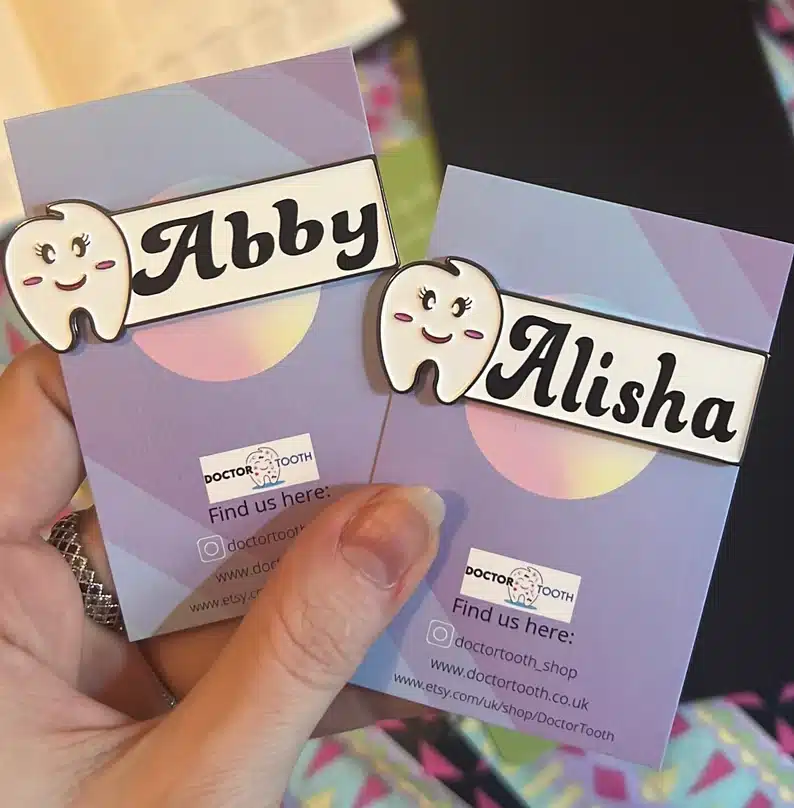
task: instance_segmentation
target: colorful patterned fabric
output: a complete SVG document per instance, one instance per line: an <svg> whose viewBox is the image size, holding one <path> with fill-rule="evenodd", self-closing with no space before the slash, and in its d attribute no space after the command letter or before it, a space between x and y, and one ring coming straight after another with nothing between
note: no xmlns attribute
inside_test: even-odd
<svg viewBox="0 0 794 808"><path fill-rule="evenodd" d="M776 688L772 688L762 693L748 692L731 694L727 700L740 707L764 730L777 739L779 749L786 754L794 757L794 683L785 683Z"/></svg>
<svg viewBox="0 0 794 808"><path fill-rule="evenodd" d="M789 0L752 0L751 5L753 9L759 40L779 95L787 111L791 122L794 128L794 3Z"/></svg>
<svg viewBox="0 0 794 808"><path fill-rule="evenodd" d="M424 89L415 42L403 33L399 33L356 55L360 84L367 114L367 118L376 152L382 153L427 134L431 129L425 101Z"/></svg>
<svg viewBox="0 0 794 808"><path fill-rule="evenodd" d="M433 226L440 189L440 177L432 131L429 125L421 75L413 40L399 33L355 57L369 126L379 162L401 260L404 264L424 257Z"/></svg>
<svg viewBox="0 0 794 808"><path fill-rule="evenodd" d="M757 24L762 32L769 35L779 43L784 53L790 58L794 58L794 3L789 0L749 0Z"/></svg>
<svg viewBox="0 0 794 808"><path fill-rule="evenodd" d="M445 787L415 759L393 742L382 730L372 728L348 733L329 739L310 742L304 749L294 770L288 794L284 802L284 808L303 806L307 808L335 808L339 806L354 808L400 808L419 805L423 808L457 808L465 806L464 802Z"/></svg>
<svg viewBox="0 0 794 808"><path fill-rule="evenodd" d="M794 805L794 762L743 712L726 699L682 706L675 720L665 761L660 771L621 762L604 755L586 754L575 748L561 747L545 750L524 764L504 763L486 725L470 719L463 719L459 726L461 732L490 765L498 770L507 784L533 808L592 808L608 806L662 806L682 808L775 808Z"/></svg>
<svg viewBox="0 0 794 808"><path fill-rule="evenodd" d="M443 783L445 795L453 792L459 802L447 802L448 796L434 796L438 805L460 804L461 799L474 808L607 808L611 806L674 808L783 808L794 805L794 763L738 706L724 699L683 706L673 725L667 756L660 772L569 747L562 747L522 736L523 761L506 760L500 749L506 739L483 723L468 718L384 723L380 731L364 730L309 744L293 774L290 805L347 806L380 794L371 804L399 804L409 791L416 805L426 805L431 781ZM388 765L396 759L402 787L388 776ZM369 779L375 774L382 779L378 787ZM370 767L368 776L361 767L365 763Z"/></svg>
<svg viewBox="0 0 794 808"><path fill-rule="evenodd" d="M460 732L452 722L444 718L437 718L433 720L393 721L382 725L393 740L422 765L425 772L438 780L473 808L521 808L527 804L512 789L510 784L504 780L499 770L503 762L495 758L490 759L474 744Z"/></svg>

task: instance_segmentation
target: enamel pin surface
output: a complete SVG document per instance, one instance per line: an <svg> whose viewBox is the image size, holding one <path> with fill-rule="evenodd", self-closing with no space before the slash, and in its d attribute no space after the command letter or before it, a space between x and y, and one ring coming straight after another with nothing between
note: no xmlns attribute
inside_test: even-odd
<svg viewBox="0 0 794 808"><path fill-rule="evenodd" d="M393 391L404 394L414 388L424 367L435 367L435 397L444 405L469 400L687 454L737 465L743 457L768 357L764 352L526 295L501 290L487 269L461 257L416 262L399 269L386 285L380 301L378 336L382 367Z"/></svg>
<svg viewBox="0 0 794 808"><path fill-rule="evenodd" d="M486 270L466 259L451 257L443 261L421 261L404 266L390 280L382 296L379 320L379 343L384 368L392 389L401 393L409 391L416 382L421 368L428 362L436 366L436 396L441 403L451 404L464 395L485 368L496 346L502 326L503 312L501 299L495 283Z"/></svg>
<svg viewBox="0 0 794 808"><path fill-rule="evenodd" d="M60 353L73 349L80 338L78 316L83 315L97 339L112 343L129 327L158 322L397 267L399 260L377 162L373 154L347 161L112 212L88 201L70 200L49 203L44 214L24 221L11 234L0 257L10 296L36 337Z"/></svg>
<svg viewBox="0 0 794 808"><path fill-rule="evenodd" d="M129 253L124 236L114 220L98 206L79 201L64 201L47 207L45 215L26 220L13 231L5 247L3 263L8 290L17 307L31 329L39 339L61 353L70 350L77 339L76 315L81 312L87 315L95 335L102 341L109 342L118 338L122 331L130 300L131 272Z"/></svg>

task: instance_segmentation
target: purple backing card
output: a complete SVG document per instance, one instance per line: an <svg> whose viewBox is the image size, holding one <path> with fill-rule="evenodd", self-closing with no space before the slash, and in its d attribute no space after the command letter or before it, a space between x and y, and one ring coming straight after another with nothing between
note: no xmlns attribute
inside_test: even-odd
<svg viewBox="0 0 794 808"><path fill-rule="evenodd" d="M243 614L266 576L254 568L275 561L317 505L311 504L265 514L254 512L253 501L266 501L266 494L249 497L249 516L211 523L199 457L310 432L320 477L317 482L271 491L272 495L368 481L388 399L366 373L378 356L365 353L362 316L373 287L372 278L354 278L300 293L133 329L117 344L88 344L61 358L69 396L129 636L138 639ZM84 198L114 210L369 155L373 151L351 51L340 49L271 65L229 73L11 120L6 123L16 173L27 215L57 198ZM262 545L229 553L224 561L203 562L196 543L217 533L225 543L265 535ZM295 322L310 323L304 337Z"/></svg>
<svg viewBox="0 0 794 808"><path fill-rule="evenodd" d="M476 403L442 405L412 393L393 395L373 478L377 482L425 483L444 495L448 509L440 553L426 581L372 650L353 680L357 684L544 737L647 764L660 764L670 731L736 479L737 468L637 446ZM791 245L452 167L446 176L429 255L461 255L489 269L502 290L550 298L767 351L794 251ZM532 612L494 606L490 623L453 612L471 547L582 576L571 624L545 619ZM449 649L427 643L432 620L453 626L455 640ZM564 642L525 632L529 615L535 623L571 632ZM502 651L533 656L532 664L507 661ZM520 630L499 626L498 616L518 616ZM491 645L490 657L466 649L470 642ZM577 670L575 679L543 668L554 666ZM573 699L587 700L587 710L572 708ZM581 725L604 732L601 739ZM467 598L482 609L488 603Z"/></svg>

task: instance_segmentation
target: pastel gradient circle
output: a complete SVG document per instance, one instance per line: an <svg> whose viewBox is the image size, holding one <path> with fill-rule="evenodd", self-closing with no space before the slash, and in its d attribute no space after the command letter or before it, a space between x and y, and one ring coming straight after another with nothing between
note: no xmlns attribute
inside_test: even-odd
<svg viewBox="0 0 794 808"><path fill-rule="evenodd" d="M555 499L575 500L597 497L618 489L632 480L646 468L656 454L656 450L616 438L603 436L578 428L551 422L529 415L508 412L485 404L466 402L465 409L468 425L477 446L493 468L509 481L528 492ZM566 295L550 299L593 310L615 312L602 301L579 295Z"/></svg>
<svg viewBox="0 0 794 808"><path fill-rule="evenodd" d="M184 317L168 322L132 329L132 338L135 344L156 363L176 374L199 381L222 382L243 379L262 373L285 359L301 342L311 326L319 306L320 286L211 312ZM232 185L239 181L227 178L207 178L167 189L150 200L155 202Z"/></svg>

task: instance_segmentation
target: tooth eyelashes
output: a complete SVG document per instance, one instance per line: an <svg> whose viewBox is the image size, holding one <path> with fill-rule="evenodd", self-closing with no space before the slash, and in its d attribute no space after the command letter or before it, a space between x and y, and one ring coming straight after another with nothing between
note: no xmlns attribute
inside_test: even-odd
<svg viewBox="0 0 794 808"><path fill-rule="evenodd" d="M72 348L77 338L76 312L85 312L96 336L106 343L115 340L121 333L129 305L131 272L128 248L123 234L111 217L98 207L84 202L71 201L48 205L45 215L27 220L16 228L6 244L3 264L8 290L22 315L38 338L58 352L66 352Z"/></svg>
<svg viewBox="0 0 794 808"><path fill-rule="evenodd" d="M402 393L414 387L423 366L433 364L436 369L435 393L439 401L450 404L461 398L481 374L492 355L501 330L503 315L501 298L493 280L486 270L470 261L459 258L448 258L443 261L423 261L405 266L390 279L381 300L379 323L379 344L383 366L392 389Z"/></svg>

